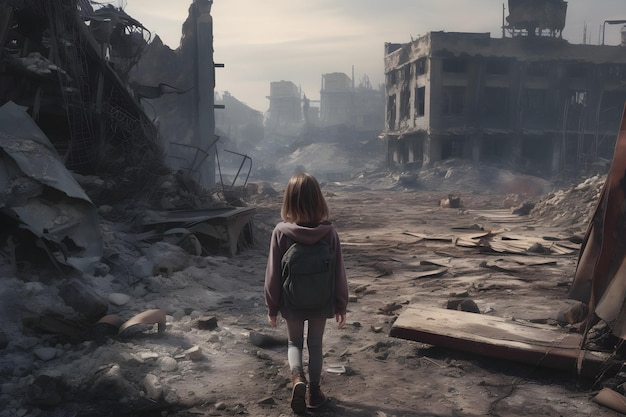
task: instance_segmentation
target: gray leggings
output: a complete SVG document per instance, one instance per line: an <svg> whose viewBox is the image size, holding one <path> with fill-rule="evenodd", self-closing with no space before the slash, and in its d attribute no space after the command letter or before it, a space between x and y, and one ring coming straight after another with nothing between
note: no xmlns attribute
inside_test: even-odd
<svg viewBox="0 0 626 417"><path fill-rule="evenodd" d="M326 318L308 319L307 345L309 356L309 362L308 366L309 374L309 380L312 385L319 385L321 378L322 364L323 360L322 345L323 336L326 322ZM286 320L288 331L288 358L290 369L295 372L303 369L303 354L305 321L295 320Z"/></svg>

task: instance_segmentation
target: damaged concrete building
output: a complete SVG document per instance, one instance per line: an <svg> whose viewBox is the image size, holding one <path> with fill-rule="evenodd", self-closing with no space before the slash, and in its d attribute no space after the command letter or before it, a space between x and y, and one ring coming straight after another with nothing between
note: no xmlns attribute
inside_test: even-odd
<svg viewBox="0 0 626 417"><path fill-rule="evenodd" d="M265 125L267 129L274 130L304 123L314 126L323 127L337 126L341 125L358 130L380 130L384 124L384 95L383 86L377 89L373 88L367 75L362 76L357 86L353 74L352 78L345 73L335 72L323 74L321 79L320 100L311 100L291 81L270 82L269 109L266 115Z"/></svg>
<svg viewBox="0 0 626 417"><path fill-rule="evenodd" d="M358 85L355 85L354 73L351 79L346 73L337 73L322 74L322 87L320 91L320 126L344 125L361 129L380 129L384 122L382 117L384 105L382 88L374 89L366 75L362 76Z"/></svg>
<svg viewBox="0 0 626 417"><path fill-rule="evenodd" d="M266 113L265 120L265 128L272 132L283 128L300 124L303 119L301 91L293 82L282 80L270 83L270 95L266 97L269 99L269 109Z"/></svg>
<svg viewBox="0 0 626 417"><path fill-rule="evenodd" d="M611 160L614 144L614 139L626 98L626 46L586 45L571 44L560 37L565 21L567 3L561 0L542 2L511 0L502 38L492 38L489 33L431 32L408 43L385 43L386 106L385 137L388 164L428 166L440 160L461 158L478 163L494 163L532 174L548 176L565 171L577 172L600 160Z"/></svg>

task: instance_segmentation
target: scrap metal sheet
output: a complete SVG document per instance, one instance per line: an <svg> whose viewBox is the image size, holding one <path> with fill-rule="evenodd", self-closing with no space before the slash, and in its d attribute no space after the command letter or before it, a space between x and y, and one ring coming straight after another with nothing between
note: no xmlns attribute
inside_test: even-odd
<svg viewBox="0 0 626 417"><path fill-rule="evenodd" d="M626 340L626 311L624 307L626 296L626 242L624 238L626 231L626 107L625 107L616 142L613 160L594 213L582 244L573 284L569 296L589 305L590 314L594 314L613 325L613 334Z"/></svg>

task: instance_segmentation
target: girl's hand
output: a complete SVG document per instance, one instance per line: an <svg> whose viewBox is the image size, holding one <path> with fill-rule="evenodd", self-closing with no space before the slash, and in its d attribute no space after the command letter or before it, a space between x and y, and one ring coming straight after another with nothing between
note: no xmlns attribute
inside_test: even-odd
<svg viewBox="0 0 626 417"><path fill-rule="evenodd" d="M277 325L277 316L269 316L268 314L268 319L269 323L272 327L276 327Z"/></svg>
<svg viewBox="0 0 626 417"><path fill-rule="evenodd" d="M346 313L341 314L337 313L335 316L336 321L338 324L338 329L342 329L344 326L346 322Z"/></svg>

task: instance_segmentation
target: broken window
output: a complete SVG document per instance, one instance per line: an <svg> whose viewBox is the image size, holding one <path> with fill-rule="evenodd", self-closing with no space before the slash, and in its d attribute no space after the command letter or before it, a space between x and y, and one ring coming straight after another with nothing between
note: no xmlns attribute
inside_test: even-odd
<svg viewBox="0 0 626 417"><path fill-rule="evenodd" d="M427 60L425 57L417 60L415 64L416 68L416 74L419 75L423 75L427 73Z"/></svg>
<svg viewBox="0 0 626 417"><path fill-rule="evenodd" d="M505 75L509 74L510 68L510 61L503 59L489 59L486 63L486 73L496 75Z"/></svg>
<svg viewBox="0 0 626 417"><path fill-rule="evenodd" d="M407 88L403 88L401 92L400 99L400 118L403 119L409 118L410 110L410 96L409 89Z"/></svg>
<svg viewBox="0 0 626 417"><path fill-rule="evenodd" d="M447 138L443 138L441 142L441 157L444 161L446 159L457 158L463 158L463 138L459 137L451 137Z"/></svg>
<svg viewBox="0 0 626 417"><path fill-rule="evenodd" d="M391 85L395 85L397 82L397 74L395 70L390 72L388 72L386 77L387 79L387 84Z"/></svg>
<svg viewBox="0 0 626 417"><path fill-rule="evenodd" d="M452 57L454 58L447 58L443 60L442 68L443 72L452 73L466 73L468 69L468 59L462 58Z"/></svg>
<svg viewBox="0 0 626 417"><path fill-rule="evenodd" d="M395 130L396 114L396 95L390 95L392 96L388 96L387 111L387 120L388 130L392 131Z"/></svg>
<svg viewBox="0 0 626 417"><path fill-rule="evenodd" d="M442 113L445 115L458 115L463 113L464 109L465 87L457 86L447 86L442 88Z"/></svg>
<svg viewBox="0 0 626 417"><path fill-rule="evenodd" d="M586 65L582 64L571 64L567 66L566 67L566 73L568 77L573 78L584 78L588 77L590 72L590 68Z"/></svg>
<svg viewBox="0 0 626 417"><path fill-rule="evenodd" d="M415 116L420 117L425 115L425 87L417 87L414 92L415 96L414 97L414 102Z"/></svg>
<svg viewBox="0 0 626 417"><path fill-rule="evenodd" d="M587 92L583 90L578 90L580 91L570 91L570 105L584 107L588 106L587 105Z"/></svg>
<svg viewBox="0 0 626 417"><path fill-rule="evenodd" d="M621 81L626 81L626 65L622 64L614 64L603 64L598 67L599 72L599 76L604 80L612 81L616 80Z"/></svg>
<svg viewBox="0 0 626 417"><path fill-rule="evenodd" d="M481 151L481 161L498 164L507 159L508 155L508 151L511 147L509 142L506 137L494 135L485 135L483 138L483 145Z"/></svg>
<svg viewBox="0 0 626 417"><path fill-rule="evenodd" d="M527 66L527 74L532 77L543 77L549 75L551 66L546 62L529 62Z"/></svg>
<svg viewBox="0 0 626 417"><path fill-rule="evenodd" d="M509 104L509 91L507 88L495 87L486 87L484 90L483 111L483 115L487 117L502 117L507 116Z"/></svg>
<svg viewBox="0 0 626 417"><path fill-rule="evenodd" d="M626 91L606 91L602 93L600 101L600 125L605 126L607 129L616 131L619 127L618 123L622 114L626 100Z"/></svg>
<svg viewBox="0 0 626 417"><path fill-rule="evenodd" d="M536 123L541 121L548 122L550 121L550 117L553 113L550 109L550 103L548 90L544 89L526 89L524 92L524 104L523 111L526 121L533 123Z"/></svg>
<svg viewBox="0 0 626 417"><path fill-rule="evenodd" d="M403 69L403 81L409 81L411 77L411 69L410 65L406 65Z"/></svg>

